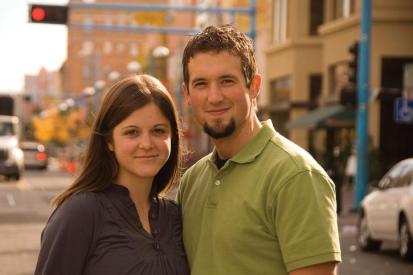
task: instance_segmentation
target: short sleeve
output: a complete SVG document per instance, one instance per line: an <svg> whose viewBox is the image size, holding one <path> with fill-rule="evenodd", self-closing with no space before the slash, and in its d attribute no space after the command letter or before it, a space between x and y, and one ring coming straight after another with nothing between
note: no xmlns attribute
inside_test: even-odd
<svg viewBox="0 0 413 275"><path fill-rule="evenodd" d="M66 275L78 275L82 274L89 254L91 252L98 227L99 211L98 202L94 193L81 193L70 198L54 211L48 221L42 233L41 240L41 247L36 268L35 275L50 275L55 274Z"/></svg>
<svg viewBox="0 0 413 275"><path fill-rule="evenodd" d="M279 191L274 202L273 220L283 256L288 271L316 264L328 262L337 262L341 261L339 239L338 234L334 185L326 176L317 172L305 171L296 175L283 185Z"/></svg>

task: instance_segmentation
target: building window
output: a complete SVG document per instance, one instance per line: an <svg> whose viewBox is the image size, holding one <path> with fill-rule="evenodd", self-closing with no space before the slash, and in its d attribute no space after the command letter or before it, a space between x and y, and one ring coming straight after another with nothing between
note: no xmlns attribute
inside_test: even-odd
<svg viewBox="0 0 413 275"><path fill-rule="evenodd" d="M335 0L333 3L333 18L336 19L349 17L351 15L355 12L355 0Z"/></svg>
<svg viewBox="0 0 413 275"><path fill-rule="evenodd" d="M127 16L126 18L123 14L118 14L116 17L118 27L122 28L122 27L126 25L127 20Z"/></svg>
<svg viewBox="0 0 413 275"><path fill-rule="evenodd" d="M290 117L290 104L291 86L291 82L289 77L285 77L281 78L275 79L270 82L270 101L269 114L272 121L274 125L276 125L278 133L279 132L288 138L288 131L285 127L285 124L289 121Z"/></svg>
<svg viewBox="0 0 413 275"><path fill-rule="evenodd" d="M320 74L311 74L309 77L309 93L310 91L309 97L310 109L313 109L317 107L321 95L322 89L322 75Z"/></svg>
<svg viewBox="0 0 413 275"><path fill-rule="evenodd" d="M95 46L93 41L87 40L88 41L83 41L81 51L81 56L88 56L92 54L94 50Z"/></svg>
<svg viewBox="0 0 413 275"><path fill-rule="evenodd" d="M285 41L287 37L287 0L274 0L273 13L273 42L276 43L280 43Z"/></svg>
<svg viewBox="0 0 413 275"><path fill-rule="evenodd" d="M271 105L277 105L279 106L289 104L290 98L290 89L291 91L290 83L290 79L289 77L286 77L282 78L276 79L270 82L270 99Z"/></svg>
<svg viewBox="0 0 413 275"><path fill-rule="evenodd" d="M125 48L125 44L123 42L119 42L117 43L116 44L116 53L118 54L122 54L124 52Z"/></svg>
<svg viewBox="0 0 413 275"><path fill-rule="evenodd" d="M112 53L112 42L108 41L105 41L103 45L103 53L106 55L108 55Z"/></svg>
<svg viewBox="0 0 413 275"><path fill-rule="evenodd" d="M104 25L108 27L111 27L112 25L112 16L110 15L106 15L104 18Z"/></svg>
<svg viewBox="0 0 413 275"><path fill-rule="evenodd" d="M131 57L135 58L137 57L139 53L139 49L137 43L130 43L129 54L130 52Z"/></svg>
<svg viewBox="0 0 413 275"><path fill-rule="evenodd" d="M309 34L313 36L318 34L318 28L324 21L324 0L311 0L310 3L310 13Z"/></svg>
<svg viewBox="0 0 413 275"><path fill-rule="evenodd" d="M91 32L93 29L94 20L93 19L91 16L86 16L84 17L83 18L83 27L84 27L83 29L84 31Z"/></svg>

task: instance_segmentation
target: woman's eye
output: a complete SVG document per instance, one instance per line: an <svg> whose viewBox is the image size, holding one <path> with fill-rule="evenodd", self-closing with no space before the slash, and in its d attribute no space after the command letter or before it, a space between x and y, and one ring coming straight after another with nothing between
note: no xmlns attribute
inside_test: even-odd
<svg viewBox="0 0 413 275"><path fill-rule="evenodd" d="M128 136L134 136L138 134L138 131L133 129L129 130L127 130L124 134Z"/></svg>
<svg viewBox="0 0 413 275"><path fill-rule="evenodd" d="M160 128L155 128L153 131L154 133L158 135L162 135L166 133L167 131L166 129Z"/></svg>

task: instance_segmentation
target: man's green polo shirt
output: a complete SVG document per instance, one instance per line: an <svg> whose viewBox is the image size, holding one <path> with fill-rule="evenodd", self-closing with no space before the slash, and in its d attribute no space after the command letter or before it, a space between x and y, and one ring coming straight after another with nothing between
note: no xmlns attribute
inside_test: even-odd
<svg viewBox="0 0 413 275"><path fill-rule="evenodd" d="M178 195L178 200L182 206L184 243L191 269L191 275L249 275L253 274L266 275L283 275L294 269L325 262L340 261L340 251L337 224L334 185L324 171L309 154L274 131L271 121L267 121L245 148L232 158L219 170L214 163L215 151L198 162L184 174Z"/></svg>

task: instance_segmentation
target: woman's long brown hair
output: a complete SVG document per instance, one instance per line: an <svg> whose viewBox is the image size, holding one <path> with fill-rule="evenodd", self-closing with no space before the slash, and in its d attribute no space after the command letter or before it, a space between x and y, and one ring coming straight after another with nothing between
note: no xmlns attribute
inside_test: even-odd
<svg viewBox="0 0 413 275"><path fill-rule="evenodd" d="M151 196L157 196L160 192L167 191L175 185L180 174L182 157L181 134L177 111L172 99L166 89L159 80L148 75L134 75L125 78L115 83L106 93L101 104L92 127L92 132L90 138L83 160L82 170L78 176L70 186L52 200L52 206L58 207L67 199L76 194L84 192L95 192L102 191L110 186L118 173L118 164L113 152L108 149L108 143L112 141L112 135L113 129L133 112L152 102L157 105L163 114L170 122L172 131L171 146L171 153L168 160L155 177L152 185Z"/></svg>

